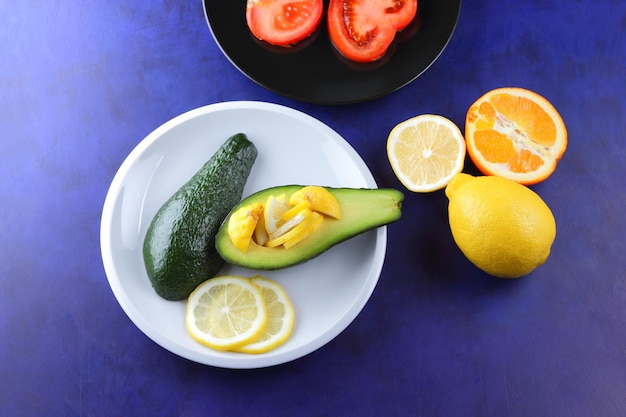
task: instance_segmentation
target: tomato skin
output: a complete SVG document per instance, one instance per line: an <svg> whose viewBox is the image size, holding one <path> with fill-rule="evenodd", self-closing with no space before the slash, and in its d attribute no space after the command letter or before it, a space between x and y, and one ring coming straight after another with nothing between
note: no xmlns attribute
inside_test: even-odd
<svg viewBox="0 0 626 417"><path fill-rule="evenodd" d="M328 11L328 30L332 44L345 57L353 62L366 63L376 61L382 58L395 38L397 33L409 25L417 13L418 0L330 0Z"/></svg>
<svg viewBox="0 0 626 417"><path fill-rule="evenodd" d="M295 44L310 36L319 25L323 16L323 0L248 0L246 10L246 20L249 28L255 37L273 45L287 47Z"/></svg>

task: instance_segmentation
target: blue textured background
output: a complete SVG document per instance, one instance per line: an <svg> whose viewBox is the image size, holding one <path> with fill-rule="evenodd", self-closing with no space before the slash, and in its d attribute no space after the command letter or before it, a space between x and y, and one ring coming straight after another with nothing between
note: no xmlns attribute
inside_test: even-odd
<svg viewBox="0 0 626 417"><path fill-rule="evenodd" d="M427 72L400 91L368 103L334 107L300 103L266 91L234 69L213 41L199 0L17 1L0 1L0 384L1 415L10 416L405 416L593 416L620 417L626 415L626 278L625 244L626 4L622 0L568 1L465 0L459 22L449 46ZM420 113L441 113L463 127L466 109L484 91L501 86L523 86L544 95L559 109L569 130L569 147L554 175L534 188L553 209L559 230L549 261L532 275L516 281L496 280L475 269L458 251L448 231L445 195L441 192L424 195L407 194L402 220L389 227L389 250L380 282L369 303L348 329L322 349L291 363L263 370L233 371L198 365L173 355L144 336L123 313L108 285L99 252L99 218L108 186L123 159L150 131L178 114L209 103L234 100L262 100L298 108L331 126L357 149L381 186L401 187L390 170L384 150L387 133L396 123Z"/></svg>

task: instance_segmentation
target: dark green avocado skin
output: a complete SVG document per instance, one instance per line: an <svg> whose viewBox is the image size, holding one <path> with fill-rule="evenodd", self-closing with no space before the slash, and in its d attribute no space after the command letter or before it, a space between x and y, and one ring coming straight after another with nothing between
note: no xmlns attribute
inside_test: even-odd
<svg viewBox="0 0 626 417"><path fill-rule="evenodd" d="M401 209L404 196L402 192L389 188L373 189L324 187L335 196L341 208L342 214L341 220L326 218L318 230L290 249L281 247L273 248L264 247L252 242L245 253L236 248L228 236L227 225L230 214L225 220L216 237L216 247L222 258L231 264L258 270L276 270L299 264L311 260L340 243L372 229L392 223L401 218ZM285 193L287 197L304 186L301 185L286 185L266 189L253 194L235 206L230 213L234 213L238 208L257 202L264 203L269 195L277 196Z"/></svg>
<svg viewBox="0 0 626 417"><path fill-rule="evenodd" d="M222 222L229 212L241 199L246 182L257 156L257 150L253 143L241 132L229 138L195 175L169 198L158 211L148 228L143 247L143 255L147 274L156 293L163 298L169 300L181 300L187 298L199 284L212 277L223 267L224 261L215 249L215 237Z"/></svg>

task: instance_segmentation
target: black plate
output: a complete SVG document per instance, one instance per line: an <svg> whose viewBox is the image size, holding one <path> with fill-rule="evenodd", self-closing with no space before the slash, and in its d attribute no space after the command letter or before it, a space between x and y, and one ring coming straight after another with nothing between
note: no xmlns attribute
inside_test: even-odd
<svg viewBox="0 0 626 417"><path fill-rule="evenodd" d="M237 69L260 85L283 96L303 101L321 104L346 104L365 101L380 97L401 88L418 77L436 60L450 40L459 17L461 0L418 0L418 14L413 24L402 32L386 57L376 64L353 64L340 57L330 42L326 29L326 18L322 22L319 28L306 43L289 49L271 46L255 39L248 29L245 16L246 0L203 0L205 13L209 27L217 43L225 55Z"/></svg>

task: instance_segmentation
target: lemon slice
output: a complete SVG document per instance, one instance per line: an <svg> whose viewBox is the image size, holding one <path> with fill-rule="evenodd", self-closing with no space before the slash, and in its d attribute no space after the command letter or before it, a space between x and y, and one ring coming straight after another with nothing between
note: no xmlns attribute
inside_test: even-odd
<svg viewBox="0 0 626 417"><path fill-rule="evenodd" d="M187 329L192 338L200 343L217 350L230 350L245 345L258 338L264 330L267 319L267 310L261 290L247 278L235 276L222 276L212 278L199 285L190 295L187 303L186 318Z"/></svg>
<svg viewBox="0 0 626 417"><path fill-rule="evenodd" d="M271 235L274 233L283 219L283 215L291 208L285 201L285 196L284 194L277 197L270 195L266 200L264 212L264 221L267 233Z"/></svg>
<svg viewBox="0 0 626 417"><path fill-rule="evenodd" d="M311 204L309 201L302 201L296 204L292 204L292 208L291 208L286 212L282 215L282 221L287 222L293 218L298 214L304 210L310 208Z"/></svg>
<svg viewBox="0 0 626 417"><path fill-rule="evenodd" d="M283 236L288 233L292 230L297 226L301 224L310 217L313 212L307 208L298 212L298 213L287 221L281 224L274 232L269 234L270 240L275 240Z"/></svg>
<svg viewBox="0 0 626 417"><path fill-rule="evenodd" d="M310 226L310 222L312 221L314 212L306 208L303 213L300 213L290 221L293 225L289 224L284 226L293 226L289 228L285 227L285 230L279 229L278 228L274 238L270 234L270 240L266 241L265 247L276 247L281 245L293 238L299 235Z"/></svg>
<svg viewBox="0 0 626 417"><path fill-rule="evenodd" d="M260 203L255 203L248 206L242 207L231 215L228 224L228 234L234 246L243 252L247 252L251 240L259 220L263 215L263 205Z"/></svg>
<svg viewBox="0 0 626 417"><path fill-rule="evenodd" d="M312 234L321 225L324 220L324 216L317 212L312 212L310 221L307 222L307 226L303 229L297 234L292 234L290 238L283 243L283 246L287 249L292 247L304 239Z"/></svg>
<svg viewBox="0 0 626 417"><path fill-rule="evenodd" d="M337 219L341 219L341 210L338 202L335 196L326 188L319 186L306 186L291 195L289 200L290 204L294 206L303 202L304 201L309 201L311 210L318 212Z"/></svg>
<svg viewBox="0 0 626 417"><path fill-rule="evenodd" d="M428 114L423 114L400 123L391 130L387 143L387 152L389 161L394 172L402 184L411 191L418 192L430 192L444 188L451 180L454 175L463 169L466 150L465 140L459 128L451 121L443 116Z"/></svg>
<svg viewBox="0 0 626 417"><path fill-rule="evenodd" d="M288 339L292 332L295 320L295 315L293 307L287 294L281 286L276 282L261 276L255 276L249 279L260 288L267 307L267 324L258 339L251 343L233 350L238 352L255 354L267 352L281 345Z"/></svg>
<svg viewBox="0 0 626 417"><path fill-rule="evenodd" d="M261 215L253 233L253 238L256 243L262 246L266 244L269 239L269 235L266 228L265 223L264 217L265 216Z"/></svg>

